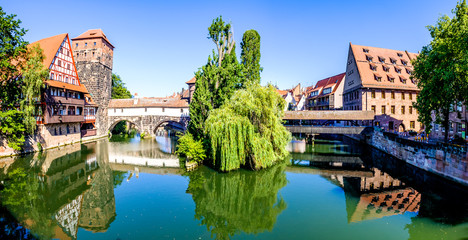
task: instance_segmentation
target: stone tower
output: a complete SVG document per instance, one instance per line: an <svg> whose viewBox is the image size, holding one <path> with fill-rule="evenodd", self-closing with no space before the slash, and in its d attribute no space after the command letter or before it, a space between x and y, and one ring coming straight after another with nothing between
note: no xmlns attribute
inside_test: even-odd
<svg viewBox="0 0 468 240"><path fill-rule="evenodd" d="M97 135L100 136L107 134L108 127L107 118L107 107L111 98L112 84L113 51L114 47L107 38L101 29L92 29L85 32L77 37L72 39L72 48L80 81L85 85L91 95L92 98L98 106L98 110L96 114L96 119Z"/></svg>

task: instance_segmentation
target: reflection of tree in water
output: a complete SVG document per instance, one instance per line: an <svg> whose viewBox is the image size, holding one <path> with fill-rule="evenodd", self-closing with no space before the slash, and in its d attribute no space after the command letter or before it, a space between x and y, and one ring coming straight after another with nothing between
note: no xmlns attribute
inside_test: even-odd
<svg viewBox="0 0 468 240"><path fill-rule="evenodd" d="M241 170L233 172L220 174L206 168L202 168L194 172L188 173L190 181L187 192L192 194L193 199L196 205L195 213L195 217L203 223L212 234L216 236L216 239L228 239L235 234L242 231L248 234L256 234L267 230L271 231L276 223L277 216L286 208L287 204L280 196L278 199L278 191L287 184L284 165L278 165L268 169L256 172L246 171Z"/></svg>

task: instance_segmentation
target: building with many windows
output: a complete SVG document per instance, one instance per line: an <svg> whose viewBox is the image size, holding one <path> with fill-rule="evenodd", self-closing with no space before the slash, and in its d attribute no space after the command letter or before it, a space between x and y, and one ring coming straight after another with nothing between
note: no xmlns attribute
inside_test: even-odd
<svg viewBox="0 0 468 240"><path fill-rule="evenodd" d="M342 109L343 105L343 89L345 76L345 72L319 81L316 84L313 88L307 91L307 96L306 105L308 110L335 110Z"/></svg>
<svg viewBox="0 0 468 240"><path fill-rule="evenodd" d="M85 102L84 94L88 94L87 88L80 82L77 72L71 48L69 36L65 33L40 40L30 44L30 46L38 44L42 49L45 57L42 64L49 69L50 73L49 79L45 80L45 88L42 93L40 109L41 115L37 117L38 129L45 145L44 147L50 147L73 142L80 141L80 123L84 121L84 115L83 113Z"/></svg>
<svg viewBox="0 0 468 240"><path fill-rule="evenodd" d="M417 54L405 51L393 50L381 48L355 45L350 43L346 72L346 79L344 85L343 102L344 110L361 110L374 111L376 115L374 125L380 126L389 131L403 131L412 130L419 131L425 127L417 121L418 114L413 105L419 92L416 82L409 78L414 68L411 64L411 60L416 58Z"/></svg>

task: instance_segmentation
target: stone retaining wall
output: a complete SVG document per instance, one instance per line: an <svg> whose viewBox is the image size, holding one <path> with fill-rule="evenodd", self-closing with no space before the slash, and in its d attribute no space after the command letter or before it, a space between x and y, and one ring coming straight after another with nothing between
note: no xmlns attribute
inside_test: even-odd
<svg viewBox="0 0 468 240"><path fill-rule="evenodd" d="M367 136L364 141L368 144L380 150L405 161L410 164L425 170L442 176L463 184L464 185L468 185L468 157L467 148L459 147L451 145L426 143L424 142L418 142L401 138L397 134L375 131Z"/></svg>

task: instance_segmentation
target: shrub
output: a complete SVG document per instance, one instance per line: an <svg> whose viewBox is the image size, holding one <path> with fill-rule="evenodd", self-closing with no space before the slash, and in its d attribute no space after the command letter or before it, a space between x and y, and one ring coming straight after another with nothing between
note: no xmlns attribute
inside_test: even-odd
<svg viewBox="0 0 468 240"><path fill-rule="evenodd" d="M194 161L198 163L201 163L206 157L205 149L201 140L196 141L191 134L187 132L185 135L181 136L178 140L178 144L176 152L177 155L181 157L186 157L188 161Z"/></svg>

